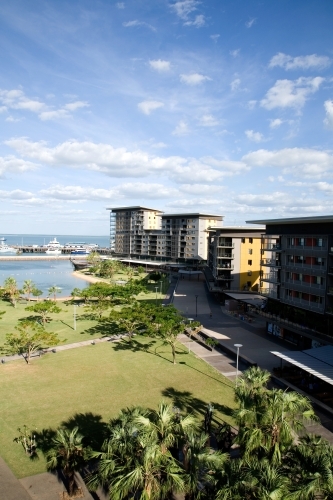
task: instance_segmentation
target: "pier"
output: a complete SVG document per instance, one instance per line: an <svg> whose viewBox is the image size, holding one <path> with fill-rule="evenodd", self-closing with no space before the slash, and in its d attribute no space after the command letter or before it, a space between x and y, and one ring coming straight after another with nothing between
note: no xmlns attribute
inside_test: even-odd
<svg viewBox="0 0 333 500"><path fill-rule="evenodd" d="M47 248L39 246L29 246L11 245L11 247L15 249L18 253L23 254L45 254ZM91 251L95 251L102 255L111 255L111 251L110 248L100 248ZM62 248L61 251L61 256L66 255L70 256L70 255L73 250L73 248Z"/></svg>
<svg viewBox="0 0 333 500"><path fill-rule="evenodd" d="M50 261L65 260L70 260L72 256L69 254L65 255L51 256L47 254L43 253L44 254L34 255L30 254L10 255L0 255L0 262L5 261L34 261L46 260Z"/></svg>

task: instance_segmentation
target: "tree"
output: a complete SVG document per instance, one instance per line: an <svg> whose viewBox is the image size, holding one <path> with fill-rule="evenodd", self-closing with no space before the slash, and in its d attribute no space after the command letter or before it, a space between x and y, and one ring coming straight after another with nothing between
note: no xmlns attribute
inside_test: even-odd
<svg viewBox="0 0 333 500"><path fill-rule="evenodd" d="M34 288L32 291L32 295L37 298L37 302L38 300L38 299L42 294L43 296L43 291L37 288Z"/></svg>
<svg viewBox="0 0 333 500"><path fill-rule="evenodd" d="M68 492L70 497L74 496L78 490L78 486L75 479L75 472L80 470L85 463L87 454L82 442L83 436L79 434L77 426L73 430L69 431L60 427L52 441L52 449L46 454L47 462L47 468L50 470L61 469L67 481Z"/></svg>
<svg viewBox="0 0 333 500"><path fill-rule="evenodd" d="M56 301L56 295L59 293L61 293L61 288L55 285L54 285L49 288L48 287L48 291L50 295L53 294L54 301Z"/></svg>
<svg viewBox="0 0 333 500"><path fill-rule="evenodd" d="M30 295L33 294L33 293L36 288L36 287L35 283L31 280L25 280L22 288L22 292L26 294L27 296L28 301L30 302Z"/></svg>
<svg viewBox="0 0 333 500"><path fill-rule="evenodd" d="M143 331L146 327L147 319L143 311L140 306L135 307L124 307L119 311L113 311L109 317L120 326L126 332L128 336L128 340L131 341L134 335L139 332Z"/></svg>
<svg viewBox="0 0 333 500"><path fill-rule="evenodd" d="M101 261L101 257L100 255L97 251L93 251L92 253L91 251L87 257L87 262L92 265L94 266L98 266L98 268Z"/></svg>
<svg viewBox="0 0 333 500"><path fill-rule="evenodd" d="M16 307L17 300L20 296L20 292L17 285L16 279L12 277L9 277L5 279L3 286L3 292L4 296L8 298L13 306L14 307Z"/></svg>
<svg viewBox="0 0 333 500"><path fill-rule="evenodd" d="M38 314L41 318L43 326L44 326L47 320L50 320L49 315L50 314L57 314L61 312L61 308L54 303L53 303L49 301L43 301L41 302L37 302L34 304L25 308L25 310L30 311L31 311Z"/></svg>
<svg viewBox="0 0 333 500"><path fill-rule="evenodd" d="M176 346L178 341L177 339L179 334L183 332L184 328L184 323L177 323L173 321L167 321L159 325L159 329L156 336L162 341L162 345L170 345L172 353L173 364L176 364ZM156 353L156 348L155 351Z"/></svg>
<svg viewBox="0 0 333 500"><path fill-rule="evenodd" d="M116 273L119 268L119 266L118 261L114 260L108 260L103 260L101 263L99 270L99 275L102 277L112 279L113 275Z"/></svg>
<svg viewBox="0 0 333 500"><path fill-rule="evenodd" d="M6 340L4 344L1 348L1 352L7 355L11 355L18 354L23 356L28 364L30 364L30 357L36 352L51 346L57 345L60 341L57 334L52 332L48 332L40 325L33 321L25 320L15 327L18 333L10 333L6 335Z"/></svg>
<svg viewBox="0 0 333 500"><path fill-rule="evenodd" d="M103 318L103 313L107 311L110 307L111 305L110 301L106 300L97 300L96 302L92 302L88 303L85 307L85 310L90 316L99 321Z"/></svg>
<svg viewBox="0 0 333 500"><path fill-rule="evenodd" d="M81 289L76 287L72 290L71 295L73 298L74 301L76 297L81 298L82 294L81 296L82 291Z"/></svg>

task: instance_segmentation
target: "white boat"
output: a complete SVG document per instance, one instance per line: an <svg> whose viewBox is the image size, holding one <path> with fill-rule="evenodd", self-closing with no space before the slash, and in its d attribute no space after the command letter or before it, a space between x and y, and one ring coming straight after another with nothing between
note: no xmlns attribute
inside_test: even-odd
<svg viewBox="0 0 333 500"><path fill-rule="evenodd" d="M63 245L62 245L58 242L56 238L54 238L46 245L44 245L44 248L47 248L49 250L60 250L60 254L61 252L62 247L63 249Z"/></svg>
<svg viewBox="0 0 333 500"><path fill-rule="evenodd" d="M5 243L6 239L4 238L0 238L0 254L5 253L16 253L16 249L15 249L12 247L10 247Z"/></svg>
<svg viewBox="0 0 333 500"><path fill-rule="evenodd" d="M61 248L48 248L45 253L48 255L51 255L56 256L61 255L62 252Z"/></svg>

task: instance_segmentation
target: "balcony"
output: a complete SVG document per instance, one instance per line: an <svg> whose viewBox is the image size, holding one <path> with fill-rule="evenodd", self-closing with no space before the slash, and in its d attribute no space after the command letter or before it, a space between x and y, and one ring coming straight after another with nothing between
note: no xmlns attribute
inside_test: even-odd
<svg viewBox="0 0 333 500"><path fill-rule="evenodd" d="M234 265L233 265L229 263L225 264L226 263L221 263L221 265L218 261L216 267L218 269L223 269L234 270Z"/></svg>
<svg viewBox="0 0 333 500"><path fill-rule="evenodd" d="M276 290L274 290L267 288L261 288L260 291L261 294L269 298L275 299L279 299L278 294Z"/></svg>
<svg viewBox="0 0 333 500"><path fill-rule="evenodd" d="M281 302L297 307L312 311L319 312L323 312L324 310L324 305L323 303L313 302L294 297L286 297L283 299L281 299Z"/></svg>
<svg viewBox="0 0 333 500"><path fill-rule="evenodd" d="M263 259L260 261L261 265L261 266L268 267L281 267L281 262L279 260L273 259Z"/></svg>
<svg viewBox="0 0 333 500"><path fill-rule="evenodd" d="M218 259L225 258L230 259L234 259L234 254L232 253L227 253L221 252L223 253L218 253L217 257Z"/></svg>
<svg viewBox="0 0 333 500"><path fill-rule="evenodd" d="M262 247L261 245L262 250L274 251L278 251L281 250L281 247L279 243L269 242L271 241L264 241L266 240L262 241Z"/></svg>
<svg viewBox="0 0 333 500"><path fill-rule="evenodd" d="M286 269L295 270L299 269L300 270L305 270L312 271L317 274L318 273L322 274L326 272L326 264L320 263L316 263L318 264L312 263L313 264L303 262L303 263L299 262L295 262L289 261L290 262L286 262L285 267ZM333 273L333 267L331 272Z"/></svg>
<svg viewBox="0 0 333 500"><path fill-rule="evenodd" d="M218 275L217 278L218 281L232 281L234 280L234 276L232 275Z"/></svg>
<svg viewBox="0 0 333 500"><path fill-rule="evenodd" d="M273 273L265 273L260 277L261 281L269 282L278 284L280 281L280 280L277 274Z"/></svg>
<svg viewBox="0 0 333 500"><path fill-rule="evenodd" d="M221 241L219 241L217 246L219 247L217 248L234 248L234 246L235 244L231 242Z"/></svg>

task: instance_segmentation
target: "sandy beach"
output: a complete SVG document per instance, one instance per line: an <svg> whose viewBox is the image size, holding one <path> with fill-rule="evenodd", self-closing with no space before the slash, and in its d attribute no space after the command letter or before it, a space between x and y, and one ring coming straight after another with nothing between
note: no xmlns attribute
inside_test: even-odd
<svg viewBox="0 0 333 500"><path fill-rule="evenodd" d="M84 274L80 273L80 271L74 271L72 274L74 277L82 279L90 283L104 282L109 283L109 281L102 278L98 278L93 276L88 276Z"/></svg>

